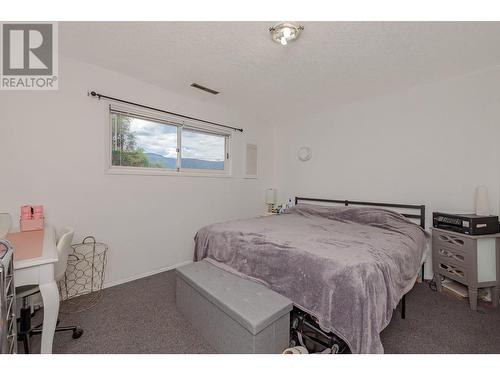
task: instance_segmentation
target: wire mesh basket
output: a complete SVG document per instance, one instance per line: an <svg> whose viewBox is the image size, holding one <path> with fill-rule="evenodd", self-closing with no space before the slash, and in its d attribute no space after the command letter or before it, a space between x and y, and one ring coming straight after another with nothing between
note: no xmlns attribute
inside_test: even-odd
<svg viewBox="0 0 500 375"><path fill-rule="evenodd" d="M61 313L71 313L80 312L92 308L99 302L102 297L102 292L105 275L106 257L108 246L103 243L97 242L93 236L88 236L83 239L82 243L72 245L73 252L69 254L67 267L65 276L59 283L60 297L63 302L60 307Z"/></svg>

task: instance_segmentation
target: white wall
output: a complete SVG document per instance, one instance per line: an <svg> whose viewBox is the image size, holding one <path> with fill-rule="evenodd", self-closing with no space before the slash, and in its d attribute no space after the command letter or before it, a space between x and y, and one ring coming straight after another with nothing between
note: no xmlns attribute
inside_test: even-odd
<svg viewBox="0 0 500 375"><path fill-rule="evenodd" d="M52 92L0 92L0 211L8 211L17 219L20 204L40 203L46 206L48 220L56 225L70 225L76 228L76 242L89 233L110 245L107 284L113 284L174 266L192 259L193 235L201 226L214 222L257 215L263 211L264 189L276 185L281 200L297 195L306 196L426 204L429 224L432 211L473 211L475 186L483 184L488 186L494 214L499 212L500 160L500 67L333 109L311 108L310 113L295 113L292 108L283 111L283 119L273 119L275 142L269 124L251 116L175 94L116 73L62 57L60 64L60 90ZM213 178L165 176L111 175L104 173L106 153L105 136L108 124L107 103L86 97L86 91L90 89L176 111L245 128L245 134L235 134L233 144L233 178ZM247 140L259 144L260 179L254 180L243 179L244 144ZM313 148L313 158L308 162L298 162L296 150L304 144Z"/></svg>
<svg viewBox="0 0 500 375"><path fill-rule="evenodd" d="M393 202L398 203L423 204L427 206L427 224L431 225L431 211L470 212L474 210L474 190L477 185L486 185L489 189L493 213L499 212L500 161L500 68L494 68L447 81L416 87L410 90L351 104L337 109L314 110L302 116L294 114L276 129L276 155L277 187L281 200L297 195L304 196ZM310 146L313 151L313 158L307 162L300 162L295 154L300 146Z"/></svg>
<svg viewBox="0 0 500 375"><path fill-rule="evenodd" d="M45 204L47 220L56 225L70 225L76 229L76 241L80 241L84 235L92 235L110 245L107 279L109 285L168 268L192 259L194 234L202 226L214 222L257 215L264 211L264 191L272 183L272 151L270 135L261 121L211 104L183 97L119 74L69 59L61 58L59 90L51 92L23 91L0 91L0 211L10 212L16 221L19 216L19 207L23 204ZM244 128L245 134L234 133L233 148L233 178L120 175L105 174L106 145L104 140L109 125L107 103L87 97L87 90L94 90L110 95L129 99L166 109ZM260 179L243 179L244 145L248 141L259 144Z"/></svg>

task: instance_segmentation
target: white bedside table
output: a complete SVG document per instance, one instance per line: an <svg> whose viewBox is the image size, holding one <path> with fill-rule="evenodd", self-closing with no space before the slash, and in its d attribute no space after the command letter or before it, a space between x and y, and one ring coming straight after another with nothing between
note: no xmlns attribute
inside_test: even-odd
<svg viewBox="0 0 500 375"><path fill-rule="evenodd" d="M495 308L499 303L498 299L500 294L500 233L485 235L481 235L473 236L441 229L433 228L432 245L433 266L436 276L436 283L438 291L442 290L440 275L458 282L468 287L470 306L472 310L477 310L477 302L478 288L491 288L492 303Z"/></svg>

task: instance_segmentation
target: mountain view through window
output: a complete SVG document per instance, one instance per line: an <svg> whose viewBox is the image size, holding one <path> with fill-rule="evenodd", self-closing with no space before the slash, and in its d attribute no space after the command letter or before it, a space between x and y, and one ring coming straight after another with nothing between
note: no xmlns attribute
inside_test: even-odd
<svg viewBox="0 0 500 375"><path fill-rule="evenodd" d="M170 124L120 113L112 112L111 116L112 166L167 169L175 170L179 169L224 171L226 155L226 136L190 129L181 128L178 132L178 126ZM181 139L177 139L180 133Z"/></svg>

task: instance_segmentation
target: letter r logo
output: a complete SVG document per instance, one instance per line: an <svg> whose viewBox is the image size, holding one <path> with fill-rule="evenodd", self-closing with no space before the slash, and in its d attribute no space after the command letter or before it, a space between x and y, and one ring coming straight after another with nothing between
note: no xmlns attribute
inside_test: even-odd
<svg viewBox="0 0 500 375"><path fill-rule="evenodd" d="M52 75L53 71L53 33L52 24L3 24L2 34L3 54L3 58L2 62L3 68L3 75Z"/></svg>

